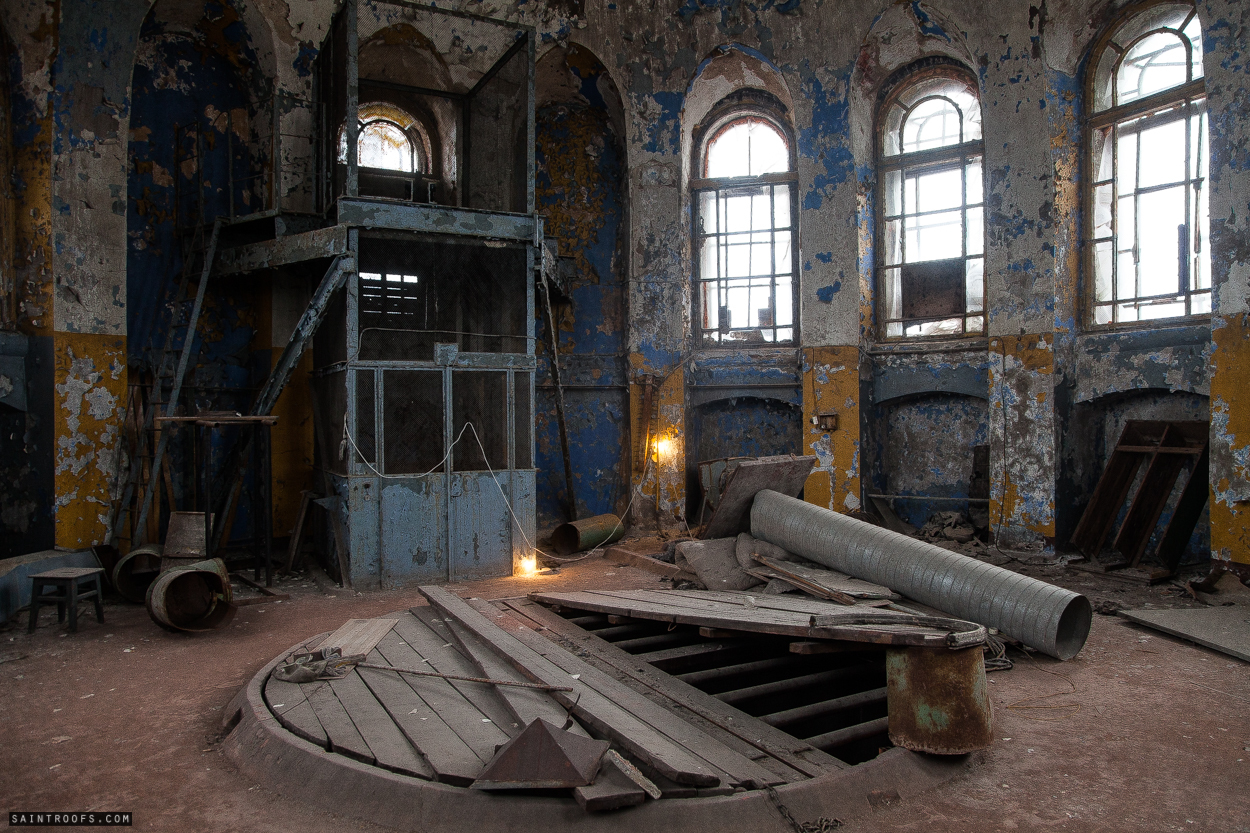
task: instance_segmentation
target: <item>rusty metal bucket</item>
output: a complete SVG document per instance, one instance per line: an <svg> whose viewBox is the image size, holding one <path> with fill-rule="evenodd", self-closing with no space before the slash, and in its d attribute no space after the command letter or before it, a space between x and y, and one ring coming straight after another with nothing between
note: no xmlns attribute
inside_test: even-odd
<svg viewBox="0 0 1250 833"><path fill-rule="evenodd" d="M117 560L113 567L110 576L114 589L126 600L138 604L144 603L148 589L159 572L162 555L162 546L158 544L150 544L135 548Z"/></svg>
<svg viewBox="0 0 1250 833"><path fill-rule="evenodd" d="M168 629L192 632L202 632L219 628L231 620L236 610L228 572L223 561L217 558L185 566L176 566L162 572L152 583L147 592L146 604L150 615L156 623Z"/></svg>
<svg viewBox="0 0 1250 833"><path fill-rule="evenodd" d="M887 689L889 737L895 745L914 751L951 755L968 753L988 747L993 740L991 703L988 695L983 652L980 648L958 650L909 647L887 649Z"/></svg>
<svg viewBox="0 0 1250 833"><path fill-rule="evenodd" d="M567 555L593 548L600 545L614 542L623 537L625 531L623 522L616 516L608 513L589 518L565 523L557 527L551 535L551 545L560 555Z"/></svg>

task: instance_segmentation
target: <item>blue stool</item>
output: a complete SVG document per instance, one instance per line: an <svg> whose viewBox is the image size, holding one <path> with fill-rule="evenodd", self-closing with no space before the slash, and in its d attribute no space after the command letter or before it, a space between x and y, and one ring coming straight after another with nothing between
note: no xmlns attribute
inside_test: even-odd
<svg viewBox="0 0 1250 833"><path fill-rule="evenodd" d="M69 633L77 632L78 602L88 599L93 599L97 620L101 625L104 621L101 597L103 568L59 568L32 575L32 591L28 632L33 633L36 628L40 603L56 603L58 612L58 622L64 622L68 611ZM44 593L47 587L55 588L53 592Z"/></svg>

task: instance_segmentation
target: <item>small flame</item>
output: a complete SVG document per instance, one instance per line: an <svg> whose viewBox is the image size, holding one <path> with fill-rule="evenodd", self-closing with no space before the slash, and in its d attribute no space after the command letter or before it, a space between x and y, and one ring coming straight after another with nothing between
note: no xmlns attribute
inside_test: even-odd
<svg viewBox="0 0 1250 833"><path fill-rule="evenodd" d="M672 450L672 441L667 438L660 438L656 440L655 446L657 455L662 458L668 456Z"/></svg>
<svg viewBox="0 0 1250 833"><path fill-rule="evenodd" d="M535 575L537 571L537 564L536 555L532 554L527 556L523 556L520 560L520 565L519 572L521 576L529 577Z"/></svg>

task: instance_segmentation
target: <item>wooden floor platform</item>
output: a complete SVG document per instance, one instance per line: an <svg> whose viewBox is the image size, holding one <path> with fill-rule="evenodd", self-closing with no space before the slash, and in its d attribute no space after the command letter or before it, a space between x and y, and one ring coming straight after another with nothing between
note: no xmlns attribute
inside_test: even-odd
<svg viewBox="0 0 1250 833"><path fill-rule="evenodd" d="M287 731L334 754L398 774L460 787L470 786L499 749L537 717L574 732L608 740L657 785L665 798L688 798L792 784L848 768L849 763L783 730L756 702L761 696L787 714L795 712L795 694L809 688L815 697L866 706L845 719L864 727L852 740L875 734L886 747L880 662L830 651L795 649L784 636L809 636L808 619L837 607L826 602L769 599L750 609L703 594L680 594L698 610L739 606L737 620L750 619L782 639L698 627L704 618L683 627L613 616L625 625L611 626L606 616L585 615L600 602L644 616L676 609L628 595L564 594L549 603L577 601L569 619L527 599L502 602L465 601L441 588L422 588L432 605L344 626L349 641L371 633L363 663L437 674L547 685L565 691L547 691L357 667L339 679L292 683L269 676L262 687L266 707ZM764 686L727 686L745 674ZM713 616L706 621L724 624L729 618ZM817 714L806 700L799 706Z"/></svg>
<svg viewBox="0 0 1250 833"><path fill-rule="evenodd" d="M339 811L409 830L580 830L590 809L622 805L590 799L572 789L493 792L470 788L499 750L536 718L609 743L627 769L635 769L659 798L595 816L599 829L614 830L631 817L641 824L676 824L692 830L770 829L780 817L776 800L790 800L818 815L846 817L883 785L902 794L945 780L961 767L892 748L886 735L884 645L745 632L567 608L562 612L526 598L492 602L462 599L443 588L420 588L431 604L372 620L352 620L339 631L345 651L363 655L362 664L542 686L550 690L356 667L341 678L292 684L273 677L274 670L321 640L310 641L273 661L250 682L227 711L227 752L241 769L285 795L324 803ZM776 616L798 618L826 614L830 603L770 599L761 623L772 627ZM736 800L731 823L720 801ZM607 778L600 778L592 789L611 792ZM695 607L712 600L691 594Z"/></svg>

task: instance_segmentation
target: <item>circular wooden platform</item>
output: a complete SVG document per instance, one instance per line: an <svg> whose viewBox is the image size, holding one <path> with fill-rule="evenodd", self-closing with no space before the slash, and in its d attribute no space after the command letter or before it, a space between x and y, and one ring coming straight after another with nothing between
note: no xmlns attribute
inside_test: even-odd
<svg viewBox="0 0 1250 833"><path fill-rule="evenodd" d="M792 831L784 812L800 823L829 819L847 820L870 812L874 803L908 797L945 781L963 769L968 760L932 758L893 748L866 763L779 785L772 790L752 789L701 797L649 799L637 807L589 814L570 796L474 790L466 786L500 742L516 732L498 724L509 718L480 693L494 691L492 686L421 678L412 687L390 672L354 671L352 682L329 684L304 684L304 702L291 684L276 685L269 675L290 653L318 643L316 637L281 654L254 676L226 710L224 750L242 772L286 798L398 830L432 833L472 830L476 833L519 831L678 829L689 831ZM440 619L424 615L424 623L407 611L386 617L404 620L371 657L406 667L433 667L443 673L455 673L459 652L434 629Z"/></svg>

